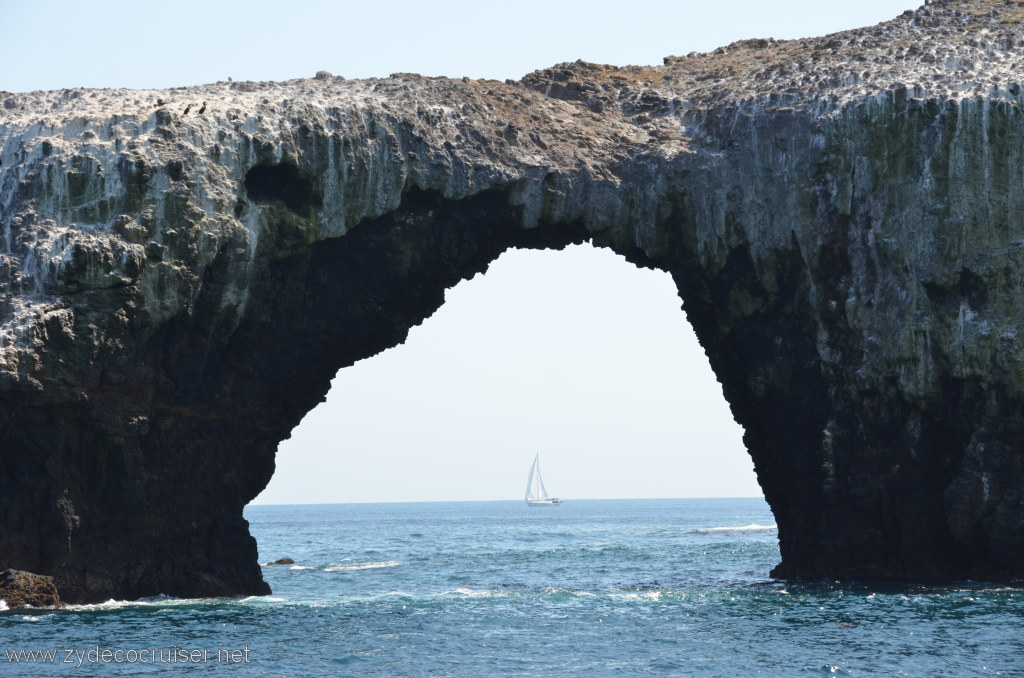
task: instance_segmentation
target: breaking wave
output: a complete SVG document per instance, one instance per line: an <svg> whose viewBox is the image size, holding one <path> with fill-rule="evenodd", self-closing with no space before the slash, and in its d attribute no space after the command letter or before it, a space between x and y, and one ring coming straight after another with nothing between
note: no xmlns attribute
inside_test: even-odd
<svg viewBox="0 0 1024 678"><path fill-rule="evenodd" d="M396 561L385 561L381 562L347 563L337 563L329 565L323 569L327 572L339 572L364 570L388 568L401 566L403 563Z"/></svg>
<svg viewBox="0 0 1024 678"><path fill-rule="evenodd" d="M745 534L768 533L777 531L777 525L761 525L756 523L743 526L726 526L698 529L692 530L691 534Z"/></svg>
<svg viewBox="0 0 1024 678"><path fill-rule="evenodd" d="M162 594L131 600L120 600L112 599L99 603L75 604L67 605L63 609L71 611L82 612L102 610L113 610L151 605L155 606L168 605L186 605L203 604L215 600L211 598L199 599L183 599Z"/></svg>
<svg viewBox="0 0 1024 678"><path fill-rule="evenodd" d="M473 589L464 586L453 590L443 592L437 595L456 595L466 597L494 597L502 595L501 592L493 590L487 590Z"/></svg>

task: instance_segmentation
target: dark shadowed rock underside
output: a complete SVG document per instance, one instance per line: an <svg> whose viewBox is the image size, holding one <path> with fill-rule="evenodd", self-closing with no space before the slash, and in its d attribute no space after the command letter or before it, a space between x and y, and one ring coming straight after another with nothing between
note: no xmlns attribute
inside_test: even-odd
<svg viewBox="0 0 1024 678"><path fill-rule="evenodd" d="M513 82L451 80L404 74L357 82L329 76L278 83L235 82L159 91L70 90L0 96L0 567L52 576L67 603L153 595L202 596L267 592L241 508L268 484L278 443L325 395L337 370L396 344L443 303L445 290L513 247L560 247L586 240L673 275L686 313L723 387L779 526L782 577L980 578L1004 580L1024 576L1024 97L1024 7L1019 3L966 0L934 3L875 27L798 41L750 40L646 68L566 63ZM184 105L203 101L208 110L183 116Z"/></svg>

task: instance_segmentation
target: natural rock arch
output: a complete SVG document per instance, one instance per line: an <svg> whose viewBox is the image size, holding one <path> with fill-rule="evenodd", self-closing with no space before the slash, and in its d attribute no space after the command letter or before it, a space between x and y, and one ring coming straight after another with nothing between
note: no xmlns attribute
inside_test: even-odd
<svg viewBox="0 0 1024 678"><path fill-rule="evenodd" d="M277 442L324 396L337 369L393 345L442 303L444 289L481 270L507 247L558 247L587 240L670 274L736 418L779 527L782 576L1008 579L1022 575L1024 527L1022 354L1018 344L1024 170L1019 9L977 2L934 3L877 27L795 42L747 41L646 69L567 64L509 83L431 79L408 75L354 82L325 78L284 83L221 83L186 90L188 98L211 103L201 120L172 114L178 92L159 92L174 105L153 110L157 93L68 91L5 96L0 150L0 566L54 576L63 599L74 602L157 594L204 595L266 592L241 510L270 479ZM990 31L967 41L955 37L979 24Z"/></svg>

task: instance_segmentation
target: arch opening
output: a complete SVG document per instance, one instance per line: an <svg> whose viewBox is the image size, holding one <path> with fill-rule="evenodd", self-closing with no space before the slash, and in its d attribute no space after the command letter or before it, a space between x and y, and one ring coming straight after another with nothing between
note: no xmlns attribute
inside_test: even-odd
<svg viewBox="0 0 1024 678"><path fill-rule="evenodd" d="M276 475L254 503L262 504L517 499L530 457L539 450L545 458L546 474L557 483L559 494L572 498L631 498L761 496L751 461L707 360L681 310L676 290L668 273L633 267L611 251L576 244L563 250L510 250L496 259L484 275L460 283L446 292L444 305L399 345L338 372L326 401L308 414L278 450Z"/></svg>

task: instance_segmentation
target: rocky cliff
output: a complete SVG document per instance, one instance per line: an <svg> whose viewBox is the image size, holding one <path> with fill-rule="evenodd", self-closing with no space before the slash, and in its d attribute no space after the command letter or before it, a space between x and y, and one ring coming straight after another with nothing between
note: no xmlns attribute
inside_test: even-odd
<svg viewBox="0 0 1024 678"><path fill-rule="evenodd" d="M782 577L1011 578L1024 576L1024 335L1020 312L1024 305L1024 2L950 0L932 3L874 27L798 41L750 40L646 68L567 63L508 82L436 79L406 74L356 82L329 75L281 83L230 82L162 91L91 90L0 95L0 567L52 576L67 603L163 594L194 596L267 592L241 510L270 480L277 444L326 393L337 370L403 341L408 330L439 308L446 288L479 272L509 247L555 247L590 240L644 266L669 271L734 413L779 526Z"/></svg>

